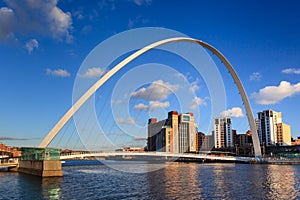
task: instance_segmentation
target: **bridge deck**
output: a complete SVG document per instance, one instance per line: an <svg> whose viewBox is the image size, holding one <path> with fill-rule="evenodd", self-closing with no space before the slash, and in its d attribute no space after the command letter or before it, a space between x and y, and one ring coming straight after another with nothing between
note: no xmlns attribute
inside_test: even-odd
<svg viewBox="0 0 300 200"><path fill-rule="evenodd" d="M102 152L100 153L92 153L74 154L64 155L59 158L62 160L77 158L96 157L100 157L121 156L141 156L158 157L179 158L203 159L217 160L224 161L230 161L245 162L249 162L255 158L245 157L224 156L219 156L203 154L190 154L186 153L182 154L175 153L155 152Z"/></svg>

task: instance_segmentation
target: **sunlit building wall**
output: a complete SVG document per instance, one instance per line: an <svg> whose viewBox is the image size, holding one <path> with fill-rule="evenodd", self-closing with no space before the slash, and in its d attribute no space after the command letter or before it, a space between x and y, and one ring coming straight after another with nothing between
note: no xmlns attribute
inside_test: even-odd
<svg viewBox="0 0 300 200"><path fill-rule="evenodd" d="M277 126L277 142L280 146L284 146L291 145L291 130L289 125L284 123L278 123Z"/></svg>
<svg viewBox="0 0 300 200"><path fill-rule="evenodd" d="M172 129L170 137L170 152L178 153L179 151L179 144L178 139L179 141L178 134L178 127L179 119L178 115L179 115L177 111L170 111L168 114L168 116L167 121L170 126Z"/></svg>
<svg viewBox="0 0 300 200"><path fill-rule="evenodd" d="M180 153L187 152L195 152L196 150L196 132L197 128L194 121L194 117L192 113L188 113L184 114L180 114L179 117L179 135L179 147L180 147L179 151Z"/></svg>
<svg viewBox="0 0 300 200"><path fill-rule="evenodd" d="M231 118L216 118L214 121L214 142L215 148L222 148L233 147L233 140L232 131Z"/></svg>
<svg viewBox="0 0 300 200"><path fill-rule="evenodd" d="M154 118L149 119L148 124L148 142L147 147L149 151L158 151L179 153L190 152L196 152L196 132L197 128L194 122L194 117L192 113L180 114L176 111L172 111L168 113L168 118L164 120L160 121Z"/></svg>
<svg viewBox="0 0 300 200"><path fill-rule="evenodd" d="M272 110L265 110L263 111L258 113L258 118L257 122L259 139L261 144L267 146L272 146L277 144L278 143L277 130L277 125L278 123L282 123L282 117L281 112L277 112Z"/></svg>

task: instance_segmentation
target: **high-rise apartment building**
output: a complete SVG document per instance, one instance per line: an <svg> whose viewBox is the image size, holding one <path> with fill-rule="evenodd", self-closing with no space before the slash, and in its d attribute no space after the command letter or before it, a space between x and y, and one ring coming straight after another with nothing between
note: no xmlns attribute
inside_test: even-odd
<svg viewBox="0 0 300 200"><path fill-rule="evenodd" d="M282 116L281 112L277 112L272 110L265 110L263 111L258 113L257 125L258 133L261 145L270 146L275 145L278 143L277 130L277 124L282 123Z"/></svg>
<svg viewBox="0 0 300 200"><path fill-rule="evenodd" d="M278 123L277 126L277 143L281 146L286 146L291 145L291 133L290 126L288 124L282 123Z"/></svg>
<svg viewBox="0 0 300 200"><path fill-rule="evenodd" d="M214 121L214 142L215 148L222 148L233 147L233 138L232 133L231 118L216 118Z"/></svg>
<svg viewBox="0 0 300 200"><path fill-rule="evenodd" d="M148 150L153 151L172 152L177 153L192 152L196 152L196 133L197 127L194 121L194 117L192 113L180 114L176 111L172 111L168 113L168 118L162 121L158 121L154 118L149 119L148 124L148 145L147 143Z"/></svg>

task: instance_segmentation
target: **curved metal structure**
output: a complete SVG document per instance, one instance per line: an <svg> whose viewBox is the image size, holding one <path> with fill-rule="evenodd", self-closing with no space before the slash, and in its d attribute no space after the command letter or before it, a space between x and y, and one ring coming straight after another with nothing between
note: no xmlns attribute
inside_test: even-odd
<svg viewBox="0 0 300 200"><path fill-rule="evenodd" d="M238 88L240 94L246 111L246 113L252 134L252 138L253 142L255 157L261 158L261 151L260 146L259 139L254 118L250 104L244 88L237 74L228 60L224 57L222 53L212 46L200 40L195 39L186 37L176 37L162 40L149 45L143 48L132 54L118 64L102 77L91 87L80 97L77 101L65 114L52 129L44 139L38 147L46 148L58 133L69 120L79 109L105 82L109 79L127 64L136 58L148 51L159 46L170 43L177 42L189 42L197 44L209 50L215 54L223 63L229 72Z"/></svg>
<svg viewBox="0 0 300 200"><path fill-rule="evenodd" d="M123 152L110 152L92 153L76 154L62 155L60 156L60 160L64 160L77 158L96 157L100 157L121 156L144 156L157 157L161 157L166 158L164 157L177 158L187 158L206 159L211 160L211 159L215 160L236 161L247 163L248 163L254 160L250 157L220 156L204 154L180 153L182 154L177 153L157 152L125 152L121 151Z"/></svg>

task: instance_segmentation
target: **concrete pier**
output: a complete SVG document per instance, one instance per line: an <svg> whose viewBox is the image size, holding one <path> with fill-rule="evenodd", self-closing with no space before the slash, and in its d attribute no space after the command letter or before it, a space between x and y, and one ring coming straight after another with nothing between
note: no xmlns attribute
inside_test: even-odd
<svg viewBox="0 0 300 200"><path fill-rule="evenodd" d="M22 153L21 158L19 161L18 173L19 172L42 177L59 177L63 176L62 165L61 166L60 156L60 152L58 149L46 148L23 148L21 149Z"/></svg>
<svg viewBox="0 0 300 200"><path fill-rule="evenodd" d="M59 177L63 176L62 166L61 165L61 161L57 160L33 160L31 161L20 161L19 164L18 172L44 177Z"/></svg>

